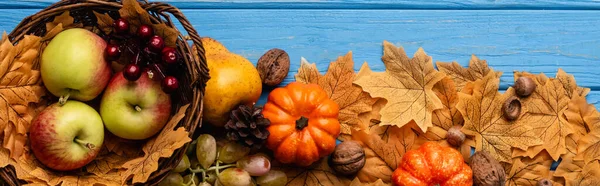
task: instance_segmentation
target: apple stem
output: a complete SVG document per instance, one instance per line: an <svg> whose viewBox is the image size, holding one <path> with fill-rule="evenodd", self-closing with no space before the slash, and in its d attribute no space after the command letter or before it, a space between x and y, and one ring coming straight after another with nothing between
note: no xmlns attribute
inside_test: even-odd
<svg viewBox="0 0 600 186"><path fill-rule="evenodd" d="M92 144L84 141L77 138L75 138L74 141L80 144L81 145L82 145L89 149L92 149L96 146Z"/></svg>
<svg viewBox="0 0 600 186"><path fill-rule="evenodd" d="M70 95L70 93L68 93L65 95L60 97L59 99L59 103L61 106L65 104L67 101Z"/></svg>
<svg viewBox="0 0 600 186"><path fill-rule="evenodd" d="M135 110L139 112L142 111L141 106L140 108L137 104L134 108Z"/></svg>

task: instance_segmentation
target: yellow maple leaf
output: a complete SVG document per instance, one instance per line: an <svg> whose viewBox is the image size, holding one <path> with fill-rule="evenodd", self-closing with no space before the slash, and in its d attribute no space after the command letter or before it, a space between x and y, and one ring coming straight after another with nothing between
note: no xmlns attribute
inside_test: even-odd
<svg viewBox="0 0 600 186"><path fill-rule="evenodd" d="M570 98L564 88L562 83L556 79L549 79L543 84L538 84L534 92L529 97L521 99L524 114L515 122L519 124L531 126L533 131L544 143L540 146L529 149L528 153L530 157L534 156L544 149L546 149L554 160L558 160L561 154L566 153L566 148L565 141L566 137L574 132L571 124L566 119L564 112L567 108Z"/></svg>
<svg viewBox="0 0 600 186"><path fill-rule="evenodd" d="M581 172L577 172L576 174L570 174L565 177L566 183L567 186L583 186L600 185L600 164L598 161L594 161L584 166Z"/></svg>
<svg viewBox="0 0 600 186"><path fill-rule="evenodd" d="M383 125L393 125L401 127L413 121L417 124L422 131L427 131L428 127L432 126L432 111L443 108L443 104L432 89L435 84L444 78L444 74L435 70L432 64L432 58L428 56L421 48L417 51L412 59L408 57L402 47L397 47L384 40L384 52L382 60L386 67L386 72L372 72L358 78L354 83L360 86L374 97L381 97L388 101L386 105L381 111L381 120Z"/></svg>
<svg viewBox="0 0 600 186"><path fill-rule="evenodd" d="M512 154L511 149L516 148L525 150L529 147L542 144L542 141L533 132L531 127L525 124L511 123L503 118L501 109L503 104L506 99L514 94L514 90L510 88L503 94L498 93L499 81L498 76L494 73L489 73L483 79L475 81L472 94L459 93L459 100L457 107L463 116L465 121L462 131L468 135L475 136L476 143L475 147L477 151L488 151L493 157L502 162L511 162Z"/></svg>
<svg viewBox="0 0 600 186"><path fill-rule="evenodd" d="M594 114L590 116L585 118L586 123L587 123L591 126L596 126L591 128L589 133L581 137L577 142L578 146L577 147L577 155L576 159L584 160L585 163L589 163L593 161L600 160L600 113L594 111Z"/></svg>
<svg viewBox="0 0 600 186"><path fill-rule="evenodd" d="M432 122L435 127L439 127L445 130L447 130L453 126L457 125L462 126L464 122L463 118L456 108L456 104L458 103L458 93L453 80L449 77L447 76L439 82L434 85L433 90L440 99L444 106L442 109L436 110L433 113L433 118Z"/></svg>
<svg viewBox="0 0 600 186"><path fill-rule="evenodd" d="M584 97L591 91L591 89L582 87L579 87L576 83L574 76L570 74L568 74L563 70L559 68L557 73L556 76L556 80L558 80L563 86L563 87L566 91L566 93L569 98L573 98L574 95L578 95ZM578 93L576 94L573 93Z"/></svg>
<svg viewBox="0 0 600 186"><path fill-rule="evenodd" d="M158 168L159 159L171 157L172 153L177 149L182 147L185 144L191 141L184 127L180 127L176 130L173 130L184 116L189 104L186 105L181 107L178 111L165 126L161 132L156 137L151 139L144 145L143 150L146 154L142 157L133 159L124 163L122 167L126 169L121 175L122 176L121 180L123 184L133 175L132 183L143 183L147 181L151 174L155 172Z"/></svg>
<svg viewBox="0 0 600 186"><path fill-rule="evenodd" d="M486 61L480 59L473 54L469 62L469 67L465 68L456 62L436 62L436 65L440 71L446 74L451 77L451 79L455 82L457 91L461 91L465 87L467 83L475 81L484 77L492 70L488 65Z"/></svg>
<svg viewBox="0 0 600 186"><path fill-rule="evenodd" d="M367 182L369 183L362 182L357 178L355 178L350 184L350 186L391 186L391 184L390 183L386 183L379 179L373 182Z"/></svg>
<svg viewBox="0 0 600 186"><path fill-rule="evenodd" d="M527 158L514 158L511 168L506 177L506 185L509 186L532 185L537 185L538 181L545 178L547 179L551 179L550 172L550 167L553 161L551 157L546 153L541 153L533 159Z"/></svg>
<svg viewBox="0 0 600 186"><path fill-rule="evenodd" d="M323 158L308 167L300 167L292 166L284 164L278 164L278 162L273 162L273 170L280 170L284 172L288 177L287 181L286 186L312 186L316 185L323 186L328 186L349 185L351 181L348 177L342 176L334 171L331 167L330 169L327 158Z"/></svg>
<svg viewBox="0 0 600 186"><path fill-rule="evenodd" d="M41 85L40 71L32 69L38 61L40 41L41 37L27 35L14 47L7 38L6 33L3 36L3 42L0 46L0 108L4 111L0 113L0 136L2 136L2 146L10 150L11 157L16 158L20 156L24 153L26 146L27 134L30 123L34 116L33 116L28 108L31 105L39 102L44 93L44 89Z"/></svg>
<svg viewBox="0 0 600 186"><path fill-rule="evenodd" d="M371 108L377 99L372 98L369 94L363 91L360 87L353 85L353 81L356 75L353 68L354 64L351 51L344 56L340 56L335 61L330 63L329 67L324 76L320 74L314 63L310 64L305 60L303 59L298 72L295 77L298 82L318 84L339 107L339 114L338 118L341 125L341 134L350 134L352 129L363 129L365 128L359 125L359 114L371 111Z"/></svg>

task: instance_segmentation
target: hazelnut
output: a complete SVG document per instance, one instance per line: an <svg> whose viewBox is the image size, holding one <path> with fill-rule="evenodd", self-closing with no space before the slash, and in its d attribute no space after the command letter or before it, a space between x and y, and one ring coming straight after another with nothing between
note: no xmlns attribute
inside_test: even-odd
<svg viewBox="0 0 600 186"><path fill-rule="evenodd" d="M447 142L451 145L454 146L460 146L464 141L466 137L464 133L461 130L462 126L452 126L448 131L446 137Z"/></svg>
<svg viewBox="0 0 600 186"><path fill-rule="evenodd" d="M506 120L511 121L515 120L520 116L521 112L521 103L517 97L516 96L512 96L506 100L503 105L502 108L503 115Z"/></svg>
<svg viewBox="0 0 600 186"><path fill-rule="evenodd" d="M501 164L488 153L485 151L478 151L472 155L468 163L471 168L473 172L473 181L474 185L481 186L505 186L505 181L506 175L504 169Z"/></svg>
<svg viewBox="0 0 600 186"><path fill-rule="evenodd" d="M553 185L551 181L549 179L543 178L545 179L542 179L537 182L537 186L551 186Z"/></svg>
<svg viewBox="0 0 600 186"><path fill-rule="evenodd" d="M262 56L259 59L257 63L257 69L261 78L262 82L266 85L275 86L283 82L289 71L290 66L290 62L288 54L283 50L275 48L268 51Z"/></svg>
<svg viewBox="0 0 600 186"><path fill-rule="evenodd" d="M535 90L537 85L536 84L531 78L527 77L520 77L514 82L516 83L512 86L515 90L516 95L517 95L520 97L526 97L532 94Z"/></svg>
<svg viewBox="0 0 600 186"><path fill-rule="evenodd" d="M330 157L329 162L330 167L338 173L344 175L351 175L356 173L364 167L366 159L365 158L365 151L359 143L355 141L344 141L335 147L333 152Z"/></svg>

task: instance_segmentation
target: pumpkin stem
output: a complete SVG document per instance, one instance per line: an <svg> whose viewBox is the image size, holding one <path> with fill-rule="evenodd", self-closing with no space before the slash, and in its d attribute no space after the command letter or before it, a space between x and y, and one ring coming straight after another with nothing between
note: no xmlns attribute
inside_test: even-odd
<svg viewBox="0 0 600 186"><path fill-rule="evenodd" d="M301 118L297 120L296 121L296 128L297 130L301 130L305 128L303 127L306 127L308 123L308 118L307 118L303 116L301 116Z"/></svg>

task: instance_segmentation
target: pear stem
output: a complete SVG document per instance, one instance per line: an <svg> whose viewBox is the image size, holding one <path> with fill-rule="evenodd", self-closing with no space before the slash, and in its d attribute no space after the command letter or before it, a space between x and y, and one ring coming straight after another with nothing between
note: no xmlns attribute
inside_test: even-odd
<svg viewBox="0 0 600 186"><path fill-rule="evenodd" d="M91 149L95 147L96 146L92 144L85 141L81 140L77 138L75 138L74 141L81 145L87 147L85 148Z"/></svg>
<svg viewBox="0 0 600 186"><path fill-rule="evenodd" d="M135 110L139 112L142 111L141 106L140 108L137 104L134 108Z"/></svg>
<svg viewBox="0 0 600 186"><path fill-rule="evenodd" d="M70 96L70 94L68 91L67 94L63 96L60 97L58 103L59 101L60 106L64 105L67 101Z"/></svg>

